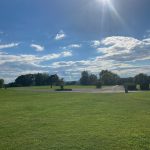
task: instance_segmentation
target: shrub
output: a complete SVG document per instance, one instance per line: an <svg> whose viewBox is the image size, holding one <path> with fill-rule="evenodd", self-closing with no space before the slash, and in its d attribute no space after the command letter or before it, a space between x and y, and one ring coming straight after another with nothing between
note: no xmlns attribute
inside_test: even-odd
<svg viewBox="0 0 150 150"><path fill-rule="evenodd" d="M137 90L136 85L137 84L131 83L127 83L124 85L126 89L130 91L134 91Z"/></svg>
<svg viewBox="0 0 150 150"><path fill-rule="evenodd" d="M64 86L62 84L60 87L61 90L64 90Z"/></svg>
<svg viewBox="0 0 150 150"><path fill-rule="evenodd" d="M143 90L149 90L149 83L144 83L146 84L140 84L140 89Z"/></svg>
<svg viewBox="0 0 150 150"><path fill-rule="evenodd" d="M100 81L98 81L96 85L96 88L101 88L102 86L102 82Z"/></svg>

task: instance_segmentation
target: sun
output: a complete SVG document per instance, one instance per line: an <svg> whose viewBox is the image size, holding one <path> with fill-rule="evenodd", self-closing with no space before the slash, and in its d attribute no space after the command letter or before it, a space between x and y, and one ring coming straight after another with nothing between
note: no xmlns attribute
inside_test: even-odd
<svg viewBox="0 0 150 150"><path fill-rule="evenodd" d="M115 2L112 0L95 0L98 6L98 3L102 9L102 14L101 21L102 19L101 23L102 21L102 25L105 18L106 11L110 13L111 13L111 17L114 19L117 19L119 23L120 23L125 27L127 28L127 26L125 22L119 13L115 6Z"/></svg>

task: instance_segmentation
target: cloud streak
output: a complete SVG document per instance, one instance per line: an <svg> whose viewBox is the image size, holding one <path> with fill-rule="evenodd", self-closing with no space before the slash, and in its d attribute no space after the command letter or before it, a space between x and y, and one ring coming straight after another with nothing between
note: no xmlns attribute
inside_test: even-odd
<svg viewBox="0 0 150 150"><path fill-rule="evenodd" d="M17 47L19 44L20 43L12 43L8 44L2 44L0 45L0 49L4 49Z"/></svg>
<svg viewBox="0 0 150 150"><path fill-rule="evenodd" d="M69 48L81 48L83 46L80 44L72 44L67 47Z"/></svg>
<svg viewBox="0 0 150 150"><path fill-rule="evenodd" d="M55 59L61 58L68 57L72 56L72 52L68 51L66 51L59 53L55 53L42 56L32 55L12 55L0 53L0 64L9 63L7 62L11 63L16 62L25 63L38 64L45 61L49 61Z"/></svg>
<svg viewBox="0 0 150 150"><path fill-rule="evenodd" d="M82 45L80 44L70 44L70 45L62 47L59 48L62 50L69 50L78 49L82 47Z"/></svg>
<svg viewBox="0 0 150 150"><path fill-rule="evenodd" d="M36 44L32 44L29 46L33 48L38 52L44 51L44 47L40 45Z"/></svg>

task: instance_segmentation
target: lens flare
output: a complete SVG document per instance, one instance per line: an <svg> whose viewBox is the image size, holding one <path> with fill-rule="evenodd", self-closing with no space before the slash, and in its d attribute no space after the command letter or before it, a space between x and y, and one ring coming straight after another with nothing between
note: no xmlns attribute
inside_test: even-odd
<svg viewBox="0 0 150 150"><path fill-rule="evenodd" d="M95 0L102 5L102 14L103 12L102 17L102 25L105 18L105 11L109 11L112 12L112 17L116 18L118 21L119 22L125 27L126 26L127 27L124 20L123 19L115 7L112 1L113 0Z"/></svg>

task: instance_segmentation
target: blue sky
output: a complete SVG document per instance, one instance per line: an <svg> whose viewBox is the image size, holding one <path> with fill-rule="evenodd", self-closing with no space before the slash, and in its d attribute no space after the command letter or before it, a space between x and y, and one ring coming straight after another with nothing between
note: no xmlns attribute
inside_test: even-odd
<svg viewBox="0 0 150 150"><path fill-rule="evenodd" d="M68 0L12 0L14 1L6 0L0 0L0 70L0 78L4 78L6 82L12 81L19 75L29 73L46 72L51 74L56 73L65 78L65 80L75 80L79 79L81 71L86 70L98 74L103 69L107 69L119 74L121 76L133 76L141 72L150 74L150 8L149 10L150 0Z"/></svg>

